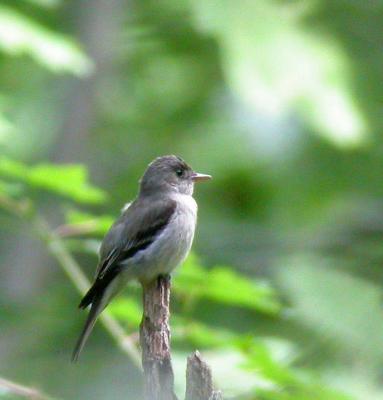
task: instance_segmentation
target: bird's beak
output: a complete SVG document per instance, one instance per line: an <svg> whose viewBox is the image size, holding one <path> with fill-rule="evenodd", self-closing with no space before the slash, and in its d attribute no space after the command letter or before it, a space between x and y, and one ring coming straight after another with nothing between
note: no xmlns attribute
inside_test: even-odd
<svg viewBox="0 0 383 400"><path fill-rule="evenodd" d="M192 181L195 182L204 181L212 179L212 176L206 174L202 174L194 172L191 177Z"/></svg>

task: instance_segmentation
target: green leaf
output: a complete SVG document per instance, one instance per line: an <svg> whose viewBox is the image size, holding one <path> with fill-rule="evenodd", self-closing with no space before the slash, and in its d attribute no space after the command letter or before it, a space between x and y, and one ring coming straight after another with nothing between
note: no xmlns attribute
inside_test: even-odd
<svg viewBox="0 0 383 400"><path fill-rule="evenodd" d="M235 334L225 329L214 328L193 320L188 320L177 315L171 316L172 328L172 339L176 341L187 341L199 348L205 347L206 348L211 348L216 347L220 348L235 345Z"/></svg>
<svg viewBox="0 0 383 400"><path fill-rule="evenodd" d="M226 1L224 7L215 7L213 1L198 0L192 3L197 27L213 36L221 47L222 65L228 84L246 105L262 115L267 115L274 120L292 112L297 114L313 127L313 131L322 135L339 147L357 147L366 144L370 138L367 125L359 105L353 95L352 69L348 55L336 40L334 35L329 35L322 31L308 30L305 23L311 2L307 3L307 9L297 7L297 2L277 2L265 0L234 2Z"/></svg>
<svg viewBox="0 0 383 400"><path fill-rule="evenodd" d="M83 165L63 165L41 164L31 167L9 159L4 158L0 160L0 175L4 177L11 178L18 181L24 182L34 188L47 190L51 192L65 196L75 201L82 203L96 204L104 201L107 195L100 189L89 184L87 180L87 171Z"/></svg>
<svg viewBox="0 0 383 400"><path fill-rule="evenodd" d="M74 252L86 254L93 256L98 256L99 251L101 243L99 240L91 239L85 239L81 238L83 239L66 239L65 242L66 247L72 252Z"/></svg>
<svg viewBox="0 0 383 400"><path fill-rule="evenodd" d="M2 181L0 181L0 193L7 194L8 194L7 185L7 183Z"/></svg>
<svg viewBox="0 0 383 400"><path fill-rule="evenodd" d="M34 5L39 6L43 8L52 9L58 7L62 2L62 0L23 0Z"/></svg>
<svg viewBox="0 0 383 400"><path fill-rule="evenodd" d="M278 384L286 386L296 383L296 378L292 372L288 369L285 361L276 360L272 353L271 347L266 344L266 342L250 339L250 345L242 345L244 352L247 356L248 362L243 366L247 369L254 370L261 374L265 377Z"/></svg>
<svg viewBox="0 0 383 400"><path fill-rule="evenodd" d="M327 388L323 385L318 384L314 385L303 386L296 388L289 388L282 390L278 389L274 390L261 389L256 391L256 399L261 400L355 400L355 398L331 389Z"/></svg>
<svg viewBox="0 0 383 400"><path fill-rule="evenodd" d="M1 111L0 113L0 144L4 144L7 140L11 140L11 134L14 133L14 125L10 122L8 118L7 119Z"/></svg>
<svg viewBox="0 0 383 400"><path fill-rule="evenodd" d="M202 298L234 306L239 306L249 308L269 314L277 314L281 308L280 304L273 289L266 285L241 275L229 267L221 266L216 266L209 270L202 267L195 256L191 255L182 267L175 279L174 288L175 292L187 299Z"/></svg>
<svg viewBox="0 0 383 400"><path fill-rule="evenodd" d="M337 268L339 261L334 259L321 256L320 258L304 255L284 260L283 267L281 266L278 274L280 285L284 289L294 309L295 315L303 324L320 333L321 337L331 338L336 341L338 350L348 355L353 355L359 363L362 358L366 365L365 370L371 368L370 373L373 374L373 365L380 365L383 355L383 339L381 333L383 329L382 300L382 288L377 284L350 274ZM293 278L291 273L299 274L299 280ZM356 355L353 351L356 347L360 352ZM368 331L368 341L366 339Z"/></svg>
<svg viewBox="0 0 383 400"><path fill-rule="evenodd" d="M277 302L274 291L269 287L253 280L249 278L242 277L229 267L214 267L209 273L209 280L210 286L207 292L207 298L229 304L233 304L250 308L260 309L265 312L276 313L280 310L280 304Z"/></svg>
<svg viewBox="0 0 383 400"><path fill-rule="evenodd" d="M300 369L294 368L288 365L288 358L278 359L273 353L271 343L268 344L266 341L252 340L250 345L244 349L248 361L244 366L246 369L251 370L267 379L271 382L277 385L275 389L265 390L256 390L257 399L296 400L351 400L351 397L326 386L323 382L318 381L318 377L306 369Z"/></svg>
<svg viewBox="0 0 383 400"><path fill-rule="evenodd" d="M66 220L68 224L75 225L88 225L91 229L92 233L102 235L106 234L109 229L113 223L115 218L109 215L103 215L97 216L89 213L85 213L77 210L72 209L67 212L66 216Z"/></svg>
<svg viewBox="0 0 383 400"><path fill-rule="evenodd" d="M0 193L5 194L8 196L13 197L19 197L23 192L23 187L19 184L15 183L11 183L3 181L0 180Z"/></svg>
<svg viewBox="0 0 383 400"><path fill-rule="evenodd" d="M133 326L138 327L141 321L142 315L142 309L140 303L135 299L128 297L124 296L124 297L121 296L114 300L108 307L109 312L118 319L131 323Z"/></svg>
<svg viewBox="0 0 383 400"><path fill-rule="evenodd" d="M1 5L0 10L0 49L11 55L18 55L27 54L35 59L37 62L55 72L69 72L81 76L88 75L93 68L92 63L73 40L66 36L55 33L37 23L29 17L25 16L10 8Z"/></svg>

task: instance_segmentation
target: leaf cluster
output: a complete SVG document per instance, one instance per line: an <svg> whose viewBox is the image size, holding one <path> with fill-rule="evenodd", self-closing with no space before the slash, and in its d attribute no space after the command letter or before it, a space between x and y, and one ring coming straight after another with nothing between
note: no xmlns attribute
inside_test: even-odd
<svg viewBox="0 0 383 400"><path fill-rule="evenodd" d="M266 283L244 276L229 266L205 266L195 254L191 254L185 263L176 274L173 281L173 295L172 335L177 353L186 347L198 347L217 359L219 363L231 363L230 368L245 377L250 376L247 393L236 392L237 398L248 398L286 400L294 399L343 400L348 398L327 388L308 371L297 368L294 364L294 356L296 352L289 343L278 343L267 337L258 336L256 329L256 318L281 319L283 307L276 291ZM48 192L58 196L60 207L64 208L68 199L81 205L87 204L91 205L103 202L106 198L105 192L91 184L85 167L80 165L65 165L41 164L30 167L18 161L2 158L0 162L1 193L0 199L23 199L33 203L33 198L27 198L31 190ZM89 251L87 244L89 237L105 234L114 218L107 215L99 216L72 208L67 214L65 226L71 228L63 238L76 252ZM123 323L131 333L136 332L141 319L142 311L138 287L130 287L128 293L118 298L109 307L110 312ZM244 331L232 319L223 326L213 312L206 311L218 306L222 315L246 311L255 326ZM277 357L281 346L289 357ZM20 185L16 195L14 189L15 185Z"/></svg>

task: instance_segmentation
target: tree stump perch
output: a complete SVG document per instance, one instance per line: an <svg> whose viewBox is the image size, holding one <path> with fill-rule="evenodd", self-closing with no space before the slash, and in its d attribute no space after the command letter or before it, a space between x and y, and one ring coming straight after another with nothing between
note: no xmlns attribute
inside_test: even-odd
<svg viewBox="0 0 383 400"><path fill-rule="evenodd" d="M145 396L146 400L175 400L174 387L174 376L171 362L170 341L169 313L170 290L170 276L162 277L161 275L158 279L143 286L143 316L140 328L140 342L142 350L142 361L144 373Z"/></svg>
<svg viewBox="0 0 383 400"><path fill-rule="evenodd" d="M197 351L188 357L186 375L186 391L185 400L222 400L223 398L221 392L213 389L212 375L210 367L202 359L198 351Z"/></svg>
<svg viewBox="0 0 383 400"><path fill-rule="evenodd" d="M174 392L174 375L171 360L169 319L170 315L169 307L170 303L170 291L171 287L170 276L160 276L158 279L143 286L143 316L140 328L140 342L142 350L142 362L144 373L144 386L145 400L179 400ZM186 379L186 395L185 400L223 400L221 392L213 390L212 377L211 371L207 364L202 360L198 351L188 357Z"/></svg>

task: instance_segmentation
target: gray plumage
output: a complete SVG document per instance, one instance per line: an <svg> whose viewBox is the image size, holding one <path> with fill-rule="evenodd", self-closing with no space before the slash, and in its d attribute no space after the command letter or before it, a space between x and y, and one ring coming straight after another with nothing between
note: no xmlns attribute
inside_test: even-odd
<svg viewBox="0 0 383 400"><path fill-rule="evenodd" d="M85 325L76 345L71 360L76 361L83 347L93 328L97 318L113 297L124 287L129 280L136 279L143 283L156 279L159 275L168 274L184 261L191 247L194 235L197 215L197 205L192 196L195 181L210 179L210 176L196 173L181 159L175 156L164 156L156 159L149 165L140 182L140 190L137 197L123 212L107 233L102 243L100 250L99 262L97 267L95 281L80 303L80 308L91 306Z"/></svg>

